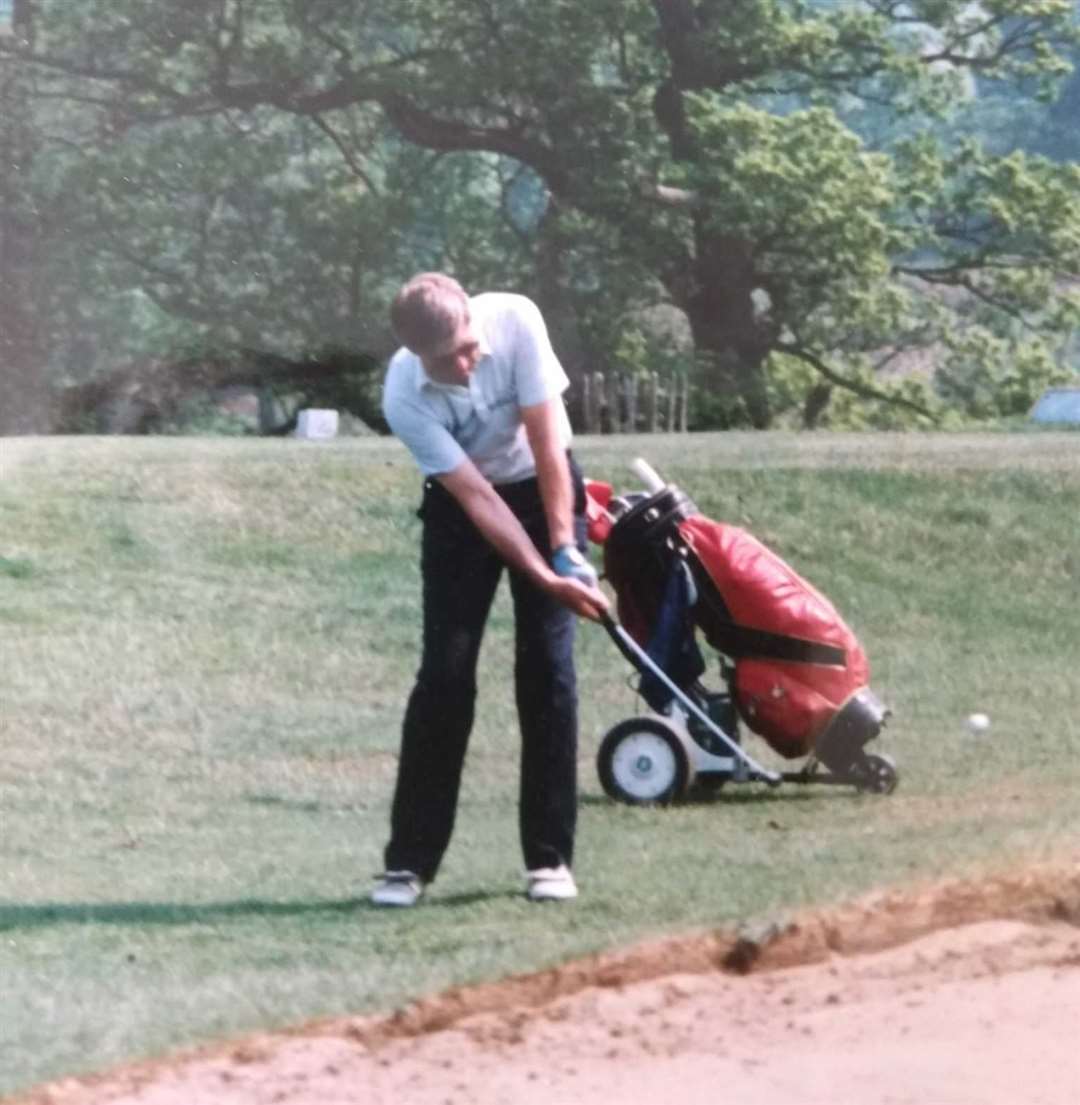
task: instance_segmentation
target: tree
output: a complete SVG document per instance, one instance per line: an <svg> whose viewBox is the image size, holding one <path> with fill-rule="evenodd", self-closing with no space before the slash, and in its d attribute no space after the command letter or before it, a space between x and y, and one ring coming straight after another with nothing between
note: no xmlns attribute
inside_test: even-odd
<svg viewBox="0 0 1080 1105"><path fill-rule="evenodd" d="M686 312L706 385L727 397L729 417L765 427L773 417L770 370L798 361L826 383L930 417L933 405L914 386L882 384L879 373L906 351L952 343L960 361L987 346L974 338L993 332L1007 354L1074 320L1075 307L1057 295L1064 275L1080 271L1078 168L1015 154L996 158L974 145L896 130L872 146L845 121L855 106L875 105L895 120L948 111L972 95L971 77L1044 81L1065 69L1057 51L1073 33L1071 0L866 0L839 5L798 0L572 0L387 0L377 4L289 0L91 0L78 6L43 0L40 43L14 52L53 82L53 93L91 101L120 139L179 121L299 119L322 132L357 178L372 177L379 127L424 150L502 159L541 183L546 197L539 242L569 241L572 248L531 254L545 261L545 287L608 309L666 300Z"/></svg>
<svg viewBox="0 0 1080 1105"><path fill-rule="evenodd" d="M41 225L33 199L32 175L38 139L31 122L32 76L25 68L12 64L9 57L0 56L0 169L0 433L28 433L46 428L49 421L49 398L41 370L44 358L41 314ZM6 43L28 53L34 49L35 12L30 0L15 0L11 10L11 24L0 29Z"/></svg>
<svg viewBox="0 0 1080 1105"><path fill-rule="evenodd" d="M527 262L524 236L500 209L499 198L522 172L504 159L426 152L387 133L376 112L354 112L333 127L320 118L267 110L186 115L146 123L120 122L95 87L84 81L57 84L40 66L34 72L52 102L77 102L79 110L47 133L37 162L42 169L36 201L64 231L50 245L53 333L48 357L52 378L64 380L58 411L62 427L153 429L174 419L195 389L249 382L294 401L340 406L378 426L378 359L392 348L385 306L401 280L419 267L455 267L480 284L511 266L515 251Z"/></svg>

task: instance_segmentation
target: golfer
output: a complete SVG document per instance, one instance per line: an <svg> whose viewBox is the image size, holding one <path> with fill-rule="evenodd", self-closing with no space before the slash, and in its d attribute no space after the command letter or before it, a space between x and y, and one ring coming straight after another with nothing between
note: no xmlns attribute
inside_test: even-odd
<svg viewBox="0 0 1080 1105"><path fill-rule="evenodd" d="M577 697L573 653L576 615L596 619L608 605L585 556L584 488L581 473L569 452L570 427L561 396L569 381L552 349L541 313L529 299L512 293L485 293L470 298L454 279L439 273L422 273L403 285L391 307L391 323L402 346L389 362L382 407L392 431L408 447L425 477L422 504L423 647L420 668L406 710L385 867L370 897L377 906L413 906L436 874L452 833L463 763L474 716L477 661L484 628L504 565L508 565L515 620L514 682L522 741L518 827L526 870L526 896L533 901L566 900L578 895L571 870L576 816Z"/></svg>

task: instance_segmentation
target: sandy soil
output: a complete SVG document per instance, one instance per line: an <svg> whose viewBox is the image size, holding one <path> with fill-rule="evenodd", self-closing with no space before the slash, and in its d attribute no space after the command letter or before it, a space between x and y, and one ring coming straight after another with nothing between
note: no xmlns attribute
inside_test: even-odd
<svg viewBox="0 0 1080 1105"><path fill-rule="evenodd" d="M346 1105L566 1105L679 1103L683 1105L954 1105L1076 1105L1080 1100L1080 861L1005 876L871 896L831 912L805 915L778 929L754 935L718 932L641 946L485 986L459 989L425 999L386 1017L349 1018L234 1042L194 1054L44 1087L19 1100L36 1105Z"/></svg>

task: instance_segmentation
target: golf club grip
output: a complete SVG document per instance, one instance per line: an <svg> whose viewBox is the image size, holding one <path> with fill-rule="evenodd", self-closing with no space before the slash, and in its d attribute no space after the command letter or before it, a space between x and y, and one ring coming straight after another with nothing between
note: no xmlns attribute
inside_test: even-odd
<svg viewBox="0 0 1080 1105"><path fill-rule="evenodd" d="M644 458L638 457L633 460L630 465L631 469L644 484L650 495L663 490L666 486L665 481L657 472Z"/></svg>

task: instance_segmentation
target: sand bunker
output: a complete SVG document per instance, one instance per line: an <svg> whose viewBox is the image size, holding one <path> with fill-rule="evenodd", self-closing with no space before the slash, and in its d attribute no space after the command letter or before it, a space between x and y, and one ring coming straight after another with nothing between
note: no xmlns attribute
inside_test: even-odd
<svg viewBox="0 0 1080 1105"><path fill-rule="evenodd" d="M388 1016L339 1019L225 1044L188 1055L44 1086L18 1100L26 1105L356 1105L651 1105L670 1102L682 1105L950 1105L1073 1105L1080 1100L1080 863L1072 862L1003 877L941 884L918 891L878 893L839 909L802 916L780 929L755 935L719 932L643 945L483 986L463 988L426 998Z"/></svg>

